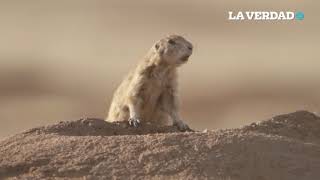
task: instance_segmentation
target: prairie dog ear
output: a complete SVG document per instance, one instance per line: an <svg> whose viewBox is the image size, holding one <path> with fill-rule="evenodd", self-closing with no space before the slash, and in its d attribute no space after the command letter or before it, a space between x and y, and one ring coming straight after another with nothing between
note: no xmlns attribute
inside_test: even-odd
<svg viewBox="0 0 320 180"><path fill-rule="evenodd" d="M159 41L158 44L157 42L154 46L156 50L159 54L159 55L163 55L163 51L164 53L163 47L162 49Z"/></svg>
<svg viewBox="0 0 320 180"><path fill-rule="evenodd" d="M159 43L156 43L155 45L155 49L158 50L159 50L160 46Z"/></svg>

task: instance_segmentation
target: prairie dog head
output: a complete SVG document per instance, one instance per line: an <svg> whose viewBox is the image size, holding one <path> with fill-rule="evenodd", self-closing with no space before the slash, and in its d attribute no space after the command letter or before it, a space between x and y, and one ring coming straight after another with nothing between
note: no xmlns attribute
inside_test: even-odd
<svg viewBox="0 0 320 180"><path fill-rule="evenodd" d="M193 47L191 43L181 36L177 35L171 35L160 40L154 45L154 49L160 57L161 61L165 61L165 63L170 65L177 66L187 62L192 53Z"/></svg>

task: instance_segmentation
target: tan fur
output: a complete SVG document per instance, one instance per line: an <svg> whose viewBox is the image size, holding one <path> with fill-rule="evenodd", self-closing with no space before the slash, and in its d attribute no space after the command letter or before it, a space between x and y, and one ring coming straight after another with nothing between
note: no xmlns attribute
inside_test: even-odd
<svg viewBox="0 0 320 180"><path fill-rule="evenodd" d="M121 121L132 121L144 123L151 123L157 125L165 125L169 124L171 119L173 125L177 125L181 130L185 130L189 128L181 119L178 111L177 82L177 67L186 62L192 53L192 44L179 35L171 35L157 42L150 50L142 61L138 65L122 82L114 94L113 100L110 107L108 116L105 120L110 122Z"/></svg>

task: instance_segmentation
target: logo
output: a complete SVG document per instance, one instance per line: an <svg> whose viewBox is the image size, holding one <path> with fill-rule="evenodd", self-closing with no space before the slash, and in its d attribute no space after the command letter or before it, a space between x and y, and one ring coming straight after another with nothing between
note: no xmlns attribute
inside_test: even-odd
<svg viewBox="0 0 320 180"><path fill-rule="evenodd" d="M302 12L296 12L295 15L295 19L298 20L303 20L304 18L304 13Z"/></svg>
<svg viewBox="0 0 320 180"><path fill-rule="evenodd" d="M228 20L236 21L249 20L269 21L270 20L287 20L285 21L292 20L303 20L305 16L303 12L280 11L281 12L269 11L247 11L243 12L241 11L237 12L229 11L228 14L229 15Z"/></svg>

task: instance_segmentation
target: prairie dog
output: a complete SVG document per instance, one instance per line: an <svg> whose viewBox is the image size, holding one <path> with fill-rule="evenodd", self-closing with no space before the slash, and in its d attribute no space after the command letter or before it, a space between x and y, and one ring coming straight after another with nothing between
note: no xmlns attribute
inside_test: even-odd
<svg viewBox="0 0 320 180"><path fill-rule="evenodd" d="M193 45L184 38L177 35L170 35L160 40L154 44L145 57L137 66L122 82L115 92L106 121L112 122L121 121L128 121L131 126L137 127L142 123L150 123L156 125L167 125L172 121L172 125L176 126L182 131L189 130L188 125L184 123L179 114L177 87L177 67L187 62L192 53Z"/></svg>

